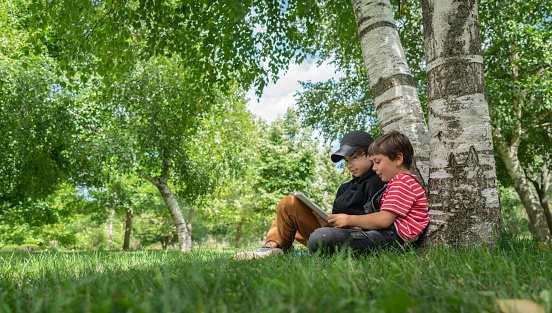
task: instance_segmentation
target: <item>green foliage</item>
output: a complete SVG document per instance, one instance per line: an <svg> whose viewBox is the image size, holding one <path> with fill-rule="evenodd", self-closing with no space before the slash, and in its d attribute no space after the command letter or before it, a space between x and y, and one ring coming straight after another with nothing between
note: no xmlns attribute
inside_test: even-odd
<svg viewBox="0 0 552 313"><path fill-rule="evenodd" d="M39 250L39 247L38 246L34 244L30 244L16 245L10 244L12 245L6 245L1 248L1 251L5 252L22 251L35 251Z"/></svg>
<svg viewBox="0 0 552 313"><path fill-rule="evenodd" d="M70 218L78 209L83 204L80 197L76 195L76 191L72 186L65 184L61 184L53 194L42 200L35 199L35 200L29 198L16 204L4 204L0 211L0 242L7 243L11 243L20 245L25 243L42 244L50 240L55 240L56 238L49 237L48 230L55 227L61 222ZM70 230L66 230L66 235L72 236Z"/></svg>
<svg viewBox="0 0 552 313"><path fill-rule="evenodd" d="M169 241L169 234L174 232L175 229L172 221L171 221L169 212L165 208L164 203L159 202L158 204L134 219L133 233L132 237L139 239L141 247L147 247L153 245L161 244L163 248L167 248ZM172 233L173 238L177 237Z"/></svg>
<svg viewBox="0 0 552 313"><path fill-rule="evenodd" d="M520 1L512 1L505 5L496 6L497 1L482 1L480 12L482 38L484 50L486 79L493 126L498 129L505 142L510 142L514 136L524 134L519 155L526 168L528 164L533 163L536 155L547 155L551 153L550 128L545 126L552 122L552 22L548 13L552 7L552 2L543 0L530 2Z"/></svg>
<svg viewBox="0 0 552 313"><path fill-rule="evenodd" d="M245 90L253 84L260 92L270 79L274 79L281 69L286 70L291 59L300 61L310 52L305 41L312 38L315 26L319 16L319 6L318 2L289 1L284 3L277 1L256 2L146 1L64 1L32 0L28 6L30 17L27 25L33 28L32 46L44 41L50 42L49 52L53 53L72 78L77 66L85 75L94 72L113 81L133 68L136 64L159 56L178 57L181 65L189 69L188 76L201 83L208 89L214 84L233 82L237 80Z"/></svg>
<svg viewBox="0 0 552 313"><path fill-rule="evenodd" d="M378 129L376 113L372 105L368 83L364 76L359 80L347 76L336 80L332 79L328 81L316 83L308 82L303 82L302 85L305 91L297 93L297 111L302 118L303 124L308 125L320 131L326 142L331 142L340 138L345 134L353 130L369 130L373 128Z"/></svg>
<svg viewBox="0 0 552 313"><path fill-rule="evenodd" d="M296 112L289 110L286 114L269 125L260 123L256 125L250 124L250 128L240 126L241 139L229 141L235 147L223 147L227 151L225 159L229 164L220 168L220 171L225 171L224 180L195 213L192 233L194 240L201 241L208 237L228 240L235 244L241 244L260 241L273 220L276 207L281 198L296 190L303 191L329 212L338 186L350 177L339 171L331 160L329 148L320 152L317 140L313 140L311 131L302 127ZM230 134L236 123L242 124L249 119L245 116L232 122L229 118L227 129ZM238 158L238 162L230 161L226 158Z"/></svg>
<svg viewBox="0 0 552 313"><path fill-rule="evenodd" d="M495 299L528 299L542 305L547 312L551 309L551 252L541 248L534 242L502 237L497 248L456 248L436 247L426 251L406 251L402 253L381 253L377 256L355 258L345 252L333 257L304 256L288 255L258 260L239 262L233 261L230 253L218 253L208 250L185 254L174 251L161 252L147 251L135 252L13 253L0 253L0 287L3 291L0 306L4 311L22 312L31 306L36 312L69 311L101 311L180 312L200 311L211 312L291 312L412 312L495 312Z"/></svg>
<svg viewBox="0 0 552 313"><path fill-rule="evenodd" d="M501 221L502 227L510 233L524 235L530 235L529 230L529 222L526 211L524 209L518 195L512 187L505 187L501 184L499 184L501 209Z"/></svg>
<svg viewBox="0 0 552 313"><path fill-rule="evenodd" d="M0 203L25 201L27 197L43 198L51 192L67 171L67 160L62 151L69 145L73 129L70 120L69 99L59 90L55 90L53 84L56 68L51 59L46 56L29 53L25 54L21 52L29 35L21 29L14 12L18 12L17 3L3 1L0 5L0 67L0 136Z"/></svg>
<svg viewBox="0 0 552 313"><path fill-rule="evenodd" d="M310 138L311 134L301 127L297 113L290 109L283 117L275 121L268 130L260 151L261 164L259 168L260 179L257 184L259 188L263 189L266 193L270 194L269 198L278 199L296 190L300 191L305 189L313 182L316 148L317 143ZM269 201L267 206L273 206L276 204Z"/></svg>
<svg viewBox="0 0 552 313"><path fill-rule="evenodd" d="M304 124L319 131L326 142L330 142L341 137L351 130L367 130L377 138L379 130L361 50L357 26L351 2L341 0L324 2L321 9L322 19L316 34L317 38L314 43L314 50L318 52L321 58L319 62L330 61L335 65L341 73L340 77L323 82L314 83L310 81L302 82L304 90L297 93L297 109ZM404 50L417 88L422 105L425 110L427 89L425 68L421 3L398 1L391 1L394 8L397 29Z"/></svg>

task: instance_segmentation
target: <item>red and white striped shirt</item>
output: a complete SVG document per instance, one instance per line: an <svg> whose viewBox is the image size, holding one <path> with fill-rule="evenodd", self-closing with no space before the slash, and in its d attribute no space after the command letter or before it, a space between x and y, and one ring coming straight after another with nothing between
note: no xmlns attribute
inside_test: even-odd
<svg viewBox="0 0 552 313"><path fill-rule="evenodd" d="M382 197L380 210L387 210L397 213L398 215L393 224L397 230L399 235L407 241L411 241L419 235L428 224L429 220L427 197L423 188L417 181L407 174L397 174L390 181ZM415 175L411 175L417 178Z"/></svg>

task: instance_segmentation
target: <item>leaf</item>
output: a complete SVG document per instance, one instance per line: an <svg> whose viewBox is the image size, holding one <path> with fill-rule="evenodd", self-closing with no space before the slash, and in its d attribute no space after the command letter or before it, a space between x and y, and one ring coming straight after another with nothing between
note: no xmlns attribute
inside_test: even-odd
<svg viewBox="0 0 552 313"><path fill-rule="evenodd" d="M501 313L546 313L545 309L540 305L530 300L520 299L500 299L496 301Z"/></svg>

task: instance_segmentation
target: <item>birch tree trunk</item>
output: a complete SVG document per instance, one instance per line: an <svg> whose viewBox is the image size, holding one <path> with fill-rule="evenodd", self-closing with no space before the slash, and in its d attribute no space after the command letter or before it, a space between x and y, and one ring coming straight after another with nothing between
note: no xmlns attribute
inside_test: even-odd
<svg viewBox="0 0 552 313"><path fill-rule="evenodd" d="M502 160L511 179L514 187L520 198L529 218L529 230L535 239L546 240L550 238L550 230L545 210L539 200L535 195L528 182L525 171L522 166L518 157L519 139L512 144L498 144L496 154Z"/></svg>
<svg viewBox="0 0 552 313"><path fill-rule="evenodd" d="M168 186L166 182L164 182L156 186L160 192L171 214L176 229L179 242L179 249L182 251L188 252L192 251L191 237L180 209L178 204L174 195Z"/></svg>
<svg viewBox="0 0 552 313"><path fill-rule="evenodd" d="M178 203L174 195L168 185L168 176L169 170L164 170L165 175L161 175L166 178L153 178L143 171L139 169L135 169L137 173L157 187L170 213L177 232L179 243L179 249L184 252L191 252L192 248L191 237L185 221L182 214Z"/></svg>
<svg viewBox="0 0 552 313"><path fill-rule="evenodd" d="M533 184L536 190L539 197L540 203L543 209L549 227L549 231L550 231L552 235L552 213L550 210L547 197L547 192L549 188L550 184L550 171L548 165L550 161L549 155L545 156L546 160L543 165L540 171L540 184L536 178L528 178Z"/></svg>
<svg viewBox="0 0 552 313"><path fill-rule="evenodd" d="M517 192L529 218L529 230L534 238L540 240L545 240L549 239L552 231L552 217L549 210L546 198L546 192L548 185L544 191L544 197L535 179L529 179L535 185L537 192L537 196L530 187L526 170L523 168L519 159L519 148L525 135L537 126L541 120L545 120L548 115L552 114L552 110L548 111L534 119L531 124L526 123L522 126L522 121L527 119L524 113L531 104L524 103L524 94L528 91L512 89L513 96L511 105L514 113L514 117L510 126L513 130L513 134L506 139L502 134L502 131L498 125L493 130L493 134L496 145L495 155L502 160L511 179L515 190ZM509 63L512 70L511 78L511 82L516 83L521 82L519 63L519 52L516 42L511 42L508 53ZM544 162L544 167L541 173L546 185L549 179L547 175L547 162Z"/></svg>
<svg viewBox="0 0 552 313"><path fill-rule="evenodd" d="M499 230L500 216L499 197L495 167L490 119L483 73L483 61L480 38L478 16L478 7L475 0L423 0L424 38L428 80L428 112L430 144L430 163L429 186L430 218L431 222L427 237L427 242L439 242L451 245L467 245L471 243L485 243L493 245Z"/></svg>
<svg viewBox="0 0 552 313"><path fill-rule="evenodd" d="M404 133L410 140L414 148L414 162L412 170L422 178L424 182L428 182L429 164L429 140L427 127L418 95L399 37L393 16L392 7L389 0L352 0L364 60L380 126L383 133L394 130Z"/></svg>

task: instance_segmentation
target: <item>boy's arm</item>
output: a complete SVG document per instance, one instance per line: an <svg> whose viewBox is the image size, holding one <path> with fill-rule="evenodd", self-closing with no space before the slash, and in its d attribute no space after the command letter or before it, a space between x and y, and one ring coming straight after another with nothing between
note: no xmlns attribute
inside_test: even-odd
<svg viewBox="0 0 552 313"><path fill-rule="evenodd" d="M328 218L328 222L332 227L341 228L353 228L358 227L358 228L374 230L379 229L383 229L387 228L392 225L396 218L398 214L392 211L382 210L382 211L370 214L364 215L331 214Z"/></svg>

